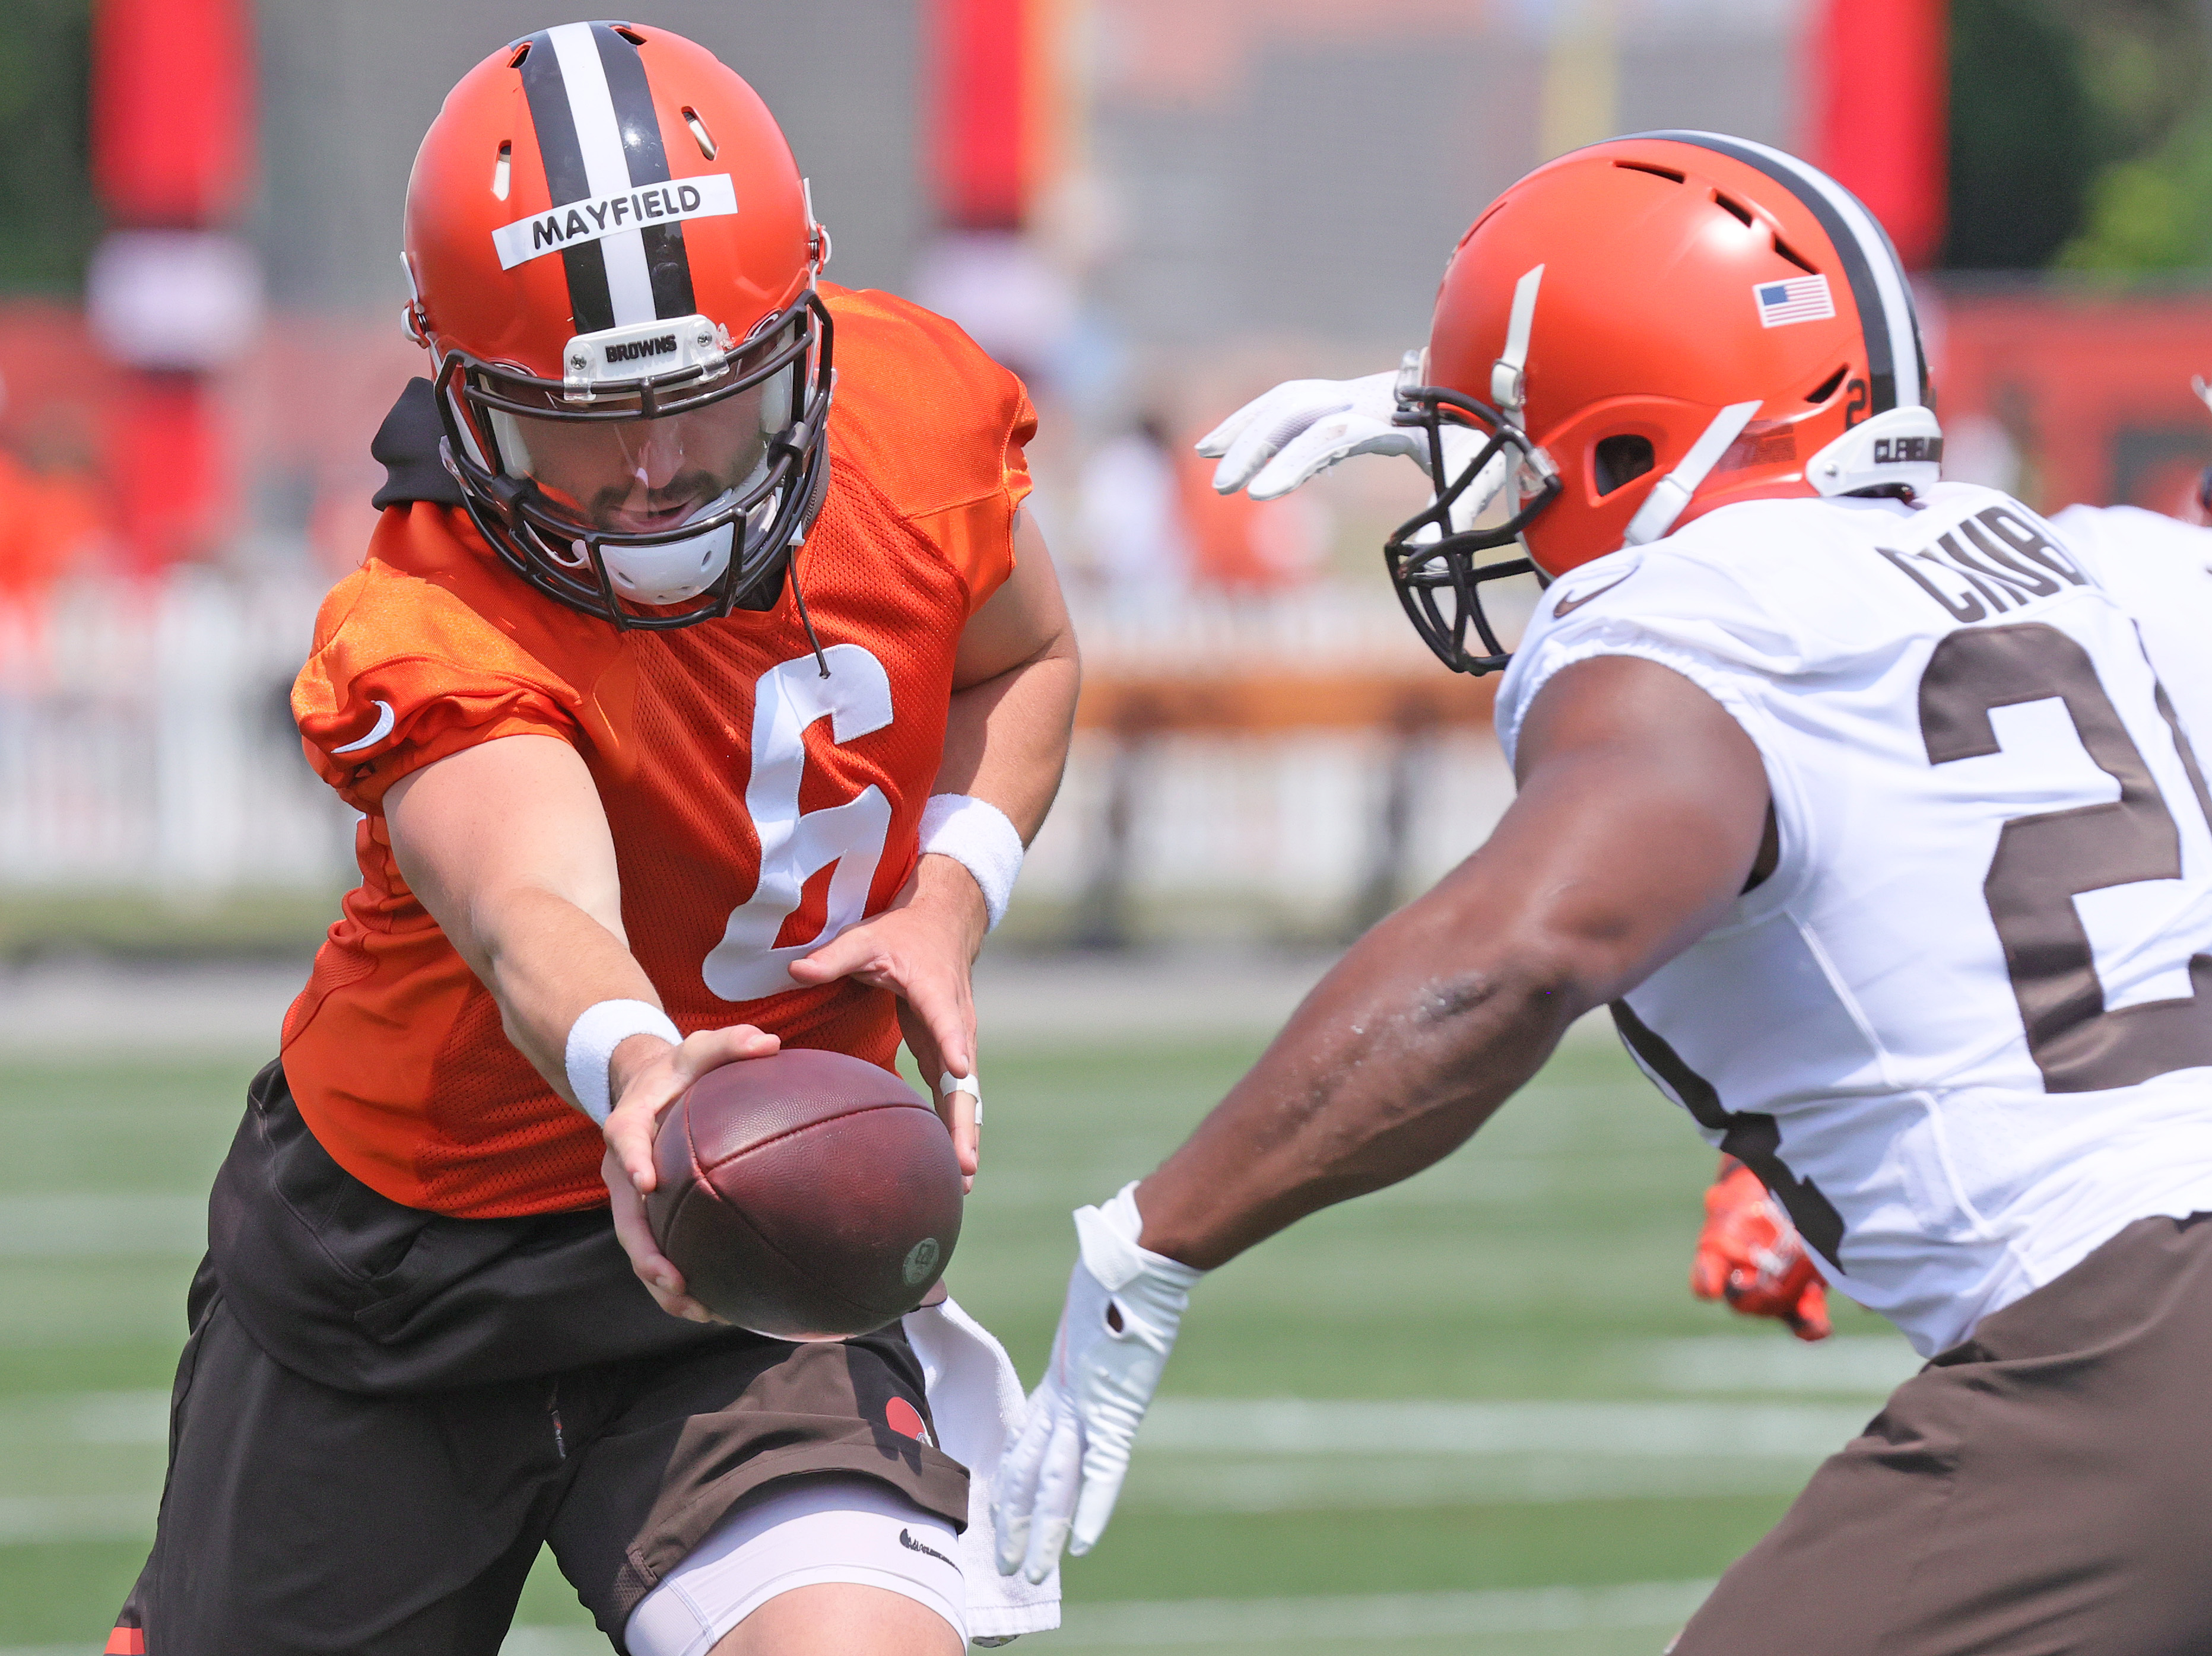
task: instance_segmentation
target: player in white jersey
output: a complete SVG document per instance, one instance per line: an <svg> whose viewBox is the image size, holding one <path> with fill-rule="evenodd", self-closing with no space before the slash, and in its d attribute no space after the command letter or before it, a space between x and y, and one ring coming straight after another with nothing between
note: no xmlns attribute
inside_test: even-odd
<svg viewBox="0 0 2212 1656"><path fill-rule="evenodd" d="M1223 484L1273 495L1353 452L1413 452L1437 495L1385 549L1407 616L1448 666L1504 672L1496 717L1520 793L1485 846L1354 948L1194 1137L1147 1180L1076 1216L1081 1252L1049 1367L999 1473L1000 1568L1036 1574L1098 1538L1198 1276L1315 1209L1401 1180L1451 1151L1538 1068L1574 1018L1606 1004L1646 1073L1786 1207L1834 1285L1893 1319L1931 1360L1723 1581L1674 1645L1680 1656L2016 1656L2212 1649L2212 1595L2201 1589L2212 1459L2212 804L2190 731L2212 731L2203 582L2164 593L1997 492L1937 482L1941 449L1906 284L1879 226L1834 181L1777 150L1710 134L1665 133L1596 145L1540 167L1492 204L1453 254L1425 350L1395 379L1281 386L1214 434ZM1511 664L1481 602L1490 581L1530 570L1551 580Z"/></svg>
<svg viewBox="0 0 2212 1656"><path fill-rule="evenodd" d="M2150 658L2186 730L2212 728L2212 660L2203 644L2212 634L2212 531L2132 507L2100 507L2076 505L2051 520L2067 554L2133 616ZM1691 1271L1693 1291L1705 1299L1724 1299L1741 1313L1784 1320L1803 1339L1818 1340L1830 1332L1817 1255L1750 1168L1724 1153L1719 1176L1705 1198L1706 1216Z"/></svg>

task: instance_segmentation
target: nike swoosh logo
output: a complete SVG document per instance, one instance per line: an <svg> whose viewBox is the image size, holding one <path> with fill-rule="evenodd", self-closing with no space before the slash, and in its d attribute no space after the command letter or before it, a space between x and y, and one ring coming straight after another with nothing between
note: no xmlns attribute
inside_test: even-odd
<svg viewBox="0 0 2212 1656"><path fill-rule="evenodd" d="M391 733L396 721L395 713L390 703L377 699L374 704L380 711L377 720L370 732L358 740L330 750L334 756L362 750L378 743Z"/></svg>
<svg viewBox="0 0 2212 1656"><path fill-rule="evenodd" d="M942 1552L914 1538L908 1528L902 1527L899 1534L900 1545L908 1550L927 1555L957 1569L958 1566Z"/></svg>
<svg viewBox="0 0 2212 1656"><path fill-rule="evenodd" d="M1595 588L1562 596L1556 604L1553 612L1553 619L1562 618L1620 585L1638 572L1632 569L1613 579Z"/></svg>

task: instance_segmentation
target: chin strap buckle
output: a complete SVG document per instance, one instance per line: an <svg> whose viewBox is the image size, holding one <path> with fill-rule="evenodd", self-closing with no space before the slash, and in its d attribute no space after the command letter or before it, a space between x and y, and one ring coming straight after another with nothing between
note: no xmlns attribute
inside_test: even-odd
<svg viewBox="0 0 2212 1656"><path fill-rule="evenodd" d="M1505 349L1493 365L1491 384L1492 403L1516 425L1526 399L1526 363L1532 331L1534 312L1546 267L1540 264L1525 273L1516 284L1510 315Z"/></svg>
<svg viewBox="0 0 2212 1656"><path fill-rule="evenodd" d="M1413 392L1428 384L1430 355L1429 347L1425 346L1404 352L1394 384L1394 397L1402 409L1408 404Z"/></svg>
<svg viewBox="0 0 2212 1656"><path fill-rule="evenodd" d="M817 219L811 197L811 178L802 178L804 214L808 227L807 238L808 256L816 276L827 266L832 255L833 246L828 227Z"/></svg>

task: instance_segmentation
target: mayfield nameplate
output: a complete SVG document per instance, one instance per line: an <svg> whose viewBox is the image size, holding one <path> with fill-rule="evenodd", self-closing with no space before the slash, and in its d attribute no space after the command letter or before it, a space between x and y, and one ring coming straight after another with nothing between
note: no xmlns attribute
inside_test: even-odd
<svg viewBox="0 0 2212 1656"><path fill-rule="evenodd" d="M509 270L524 262L653 223L736 214L738 210L732 177L727 173L693 177L639 186L623 193L558 205L545 213L496 227L491 234L502 270Z"/></svg>

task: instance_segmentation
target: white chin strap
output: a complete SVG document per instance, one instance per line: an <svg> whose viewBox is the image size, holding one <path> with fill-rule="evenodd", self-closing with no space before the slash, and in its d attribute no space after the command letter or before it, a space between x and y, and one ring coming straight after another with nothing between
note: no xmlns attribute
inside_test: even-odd
<svg viewBox="0 0 2212 1656"><path fill-rule="evenodd" d="M1666 537L1698 488L1763 404L1756 399L1727 406L1714 418L1675 468L1656 484L1632 519L1624 535L1624 546L1644 545Z"/></svg>
<svg viewBox="0 0 2212 1656"><path fill-rule="evenodd" d="M647 546L603 546L600 558L617 591L624 600L661 606L689 600L712 587L726 570L731 558L737 525L734 521L692 537ZM706 517L726 509L735 493L726 492L700 509L694 518ZM579 542L574 549L580 557L584 546Z"/></svg>
<svg viewBox="0 0 2212 1656"><path fill-rule="evenodd" d="M1919 405L1893 409L1861 422L1817 452L1807 464L1803 475L1819 495L1832 497L1877 488L1906 487L1918 493L1939 482L1944 440L1934 411ZM1716 417L1677 467L1654 487L1629 524L1623 540L1626 546L1644 545L1667 536L1698 488L1762 405L1757 401L1728 406Z"/></svg>

